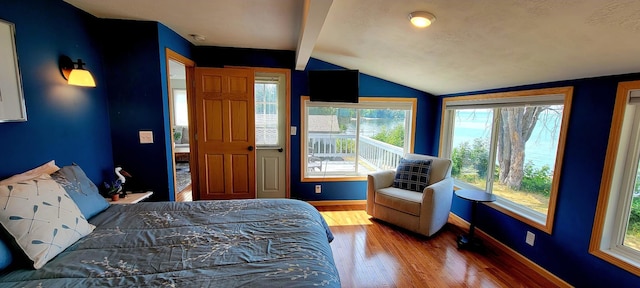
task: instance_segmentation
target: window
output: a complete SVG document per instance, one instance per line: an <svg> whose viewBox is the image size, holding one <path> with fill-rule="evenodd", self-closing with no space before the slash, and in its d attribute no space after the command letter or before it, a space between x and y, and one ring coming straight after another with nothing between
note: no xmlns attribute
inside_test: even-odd
<svg viewBox="0 0 640 288"><path fill-rule="evenodd" d="M188 115L187 98L186 89L173 89L173 94L174 122L174 126L188 126Z"/></svg>
<svg viewBox="0 0 640 288"><path fill-rule="evenodd" d="M279 125L278 108L278 88L279 83L277 78L271 79L275 77L256 77L254 86L255 102L255 124L256 134L255 136L256 146L275 146L280 145L278 140L279 138L278 129Z"/></svg>
<svg viewBox="0 0 640 288"><path fill-rule="evenodd" d="M640 277L640 144L640 81L619 83L610 133L609 140L594 223L590 246L590 252L595 255Z"/></svg>
<svg viewBox="0 0 640 288"><path fill-rule="evenodd" d="M367 98L361 97L358 103L311 102L308 97L303 97L301 104L302 132L301 146L302 152L302 181L318 181L319 179L331 181L362 180L367 173L384 169L394 169L404 154L413 151L415 116L417 100L413 98Z"/></svg>
<svg viewBox="0 0 640 288"><path fill-rule="evenodd" d="M443 99L443 127L441 131L441 157L451 158L453 162L452 175L457 187L468 189L480 189L497 196L497 201L490 205L547 233L551 233L560 172L565 131L568 121L572 92L572 87L533 90L447 98Z"/></svg>

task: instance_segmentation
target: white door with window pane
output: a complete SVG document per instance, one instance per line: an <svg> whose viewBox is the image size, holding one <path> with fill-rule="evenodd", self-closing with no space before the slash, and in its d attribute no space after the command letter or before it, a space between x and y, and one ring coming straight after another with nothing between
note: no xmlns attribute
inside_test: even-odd
<svg viewBox="0 0 640 288"><path fill-rule="evenodd" d="M257 198L286 198L285 176L286 168L286 158L284 153L286 136L285 117L286 81L285 74L257 72L255 76L254 94L255 94L255 125L257 168Z"/></svg>

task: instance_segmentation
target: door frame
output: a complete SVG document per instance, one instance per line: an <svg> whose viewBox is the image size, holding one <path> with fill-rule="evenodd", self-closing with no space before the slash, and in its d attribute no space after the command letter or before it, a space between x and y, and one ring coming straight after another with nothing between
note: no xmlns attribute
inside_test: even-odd
<svg viewBox="0 0 640 288"><path fill-rule="evenodd" d="M194 76L195 62L192 60L168 48L165 48L165 56L168 103L169 111L169 124L165 131L171 138L171 143L174 143L172 130L173 116L173 98L171 95L171 85L169 61L172 60L182 64L185 66L186 78L185 80L186 84L187 104L188 109L189 139L195 139L195 110L192 106L194 92ZM193 162L198 158L194 156L198 145L193 145L194 141L189 141L190 155L189 163L192 182L192 191L197 191L198 186L197 181L198 180L197 167ZM175 152L174 145L171 145L171 160L173 167L173 175L174 185L173 189L174 193L174 201L177 201L177 194L181 191L176 191L176 173L175 169L176 165L175 158ZM195 195L192 194L192 199L197 200Z"/></svg>

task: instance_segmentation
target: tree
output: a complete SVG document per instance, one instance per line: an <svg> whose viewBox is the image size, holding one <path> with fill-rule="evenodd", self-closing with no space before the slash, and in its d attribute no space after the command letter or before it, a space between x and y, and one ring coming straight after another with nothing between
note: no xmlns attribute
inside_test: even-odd
<svg viewBox="0 0 640 288"><path fill-rule="evenodd" d="M396 125L393 129L389 129L385 126L382 127L380 132L370 138L380 141L399 147L404 147L404 127L401 125Z"/></svg>
<svg viewBox="0 0 640 288"><path fill-rule="evenodd" d="M499 166L499 182L513 189L519 190L522 185L522 181L524 174L525 143L528 141L533 131L538 120L539 115L550 106L527 106L525 107L511 107L498 109L499 116L501 120L501 124L498 133L497 157Z"/></svg>
<svg viewBox="0 0 640 288"><path fill-rule="evenodd" d="M463 172L467 173L471 172L479 177L485 177L487 172L489 155L488 143L479 138L475 138L471 144L466 141L462 143L457 147L453 149L452 156L453 165L452 170L452 176L462 176Z"/></svg>

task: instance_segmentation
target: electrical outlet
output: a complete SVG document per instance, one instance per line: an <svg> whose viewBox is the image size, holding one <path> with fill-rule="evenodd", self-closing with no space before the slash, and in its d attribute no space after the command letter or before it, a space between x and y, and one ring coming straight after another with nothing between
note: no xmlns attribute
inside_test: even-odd
<svg viewBox="0 0 640 288"><path fill-rule="evenodd" d="M321 193L322 188L321 185L315 185L315 193L319 193L317 194Z"/></svg>
<svg viewBox="0 0 640 288"><path fill-rule="evenodd" d="M534 246L535 236L535 234L529 231L527 231L526 239L525 242L531 246Z"/></svg>

